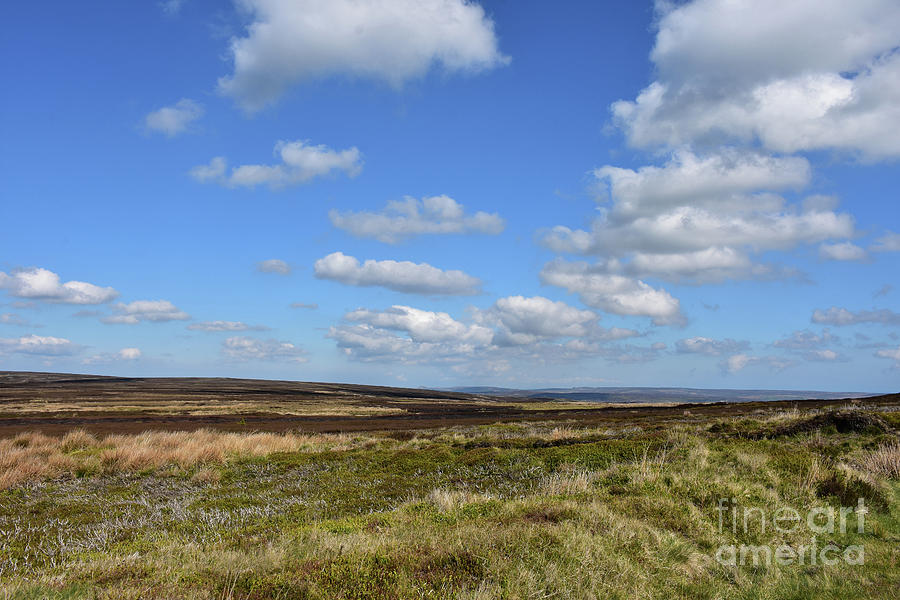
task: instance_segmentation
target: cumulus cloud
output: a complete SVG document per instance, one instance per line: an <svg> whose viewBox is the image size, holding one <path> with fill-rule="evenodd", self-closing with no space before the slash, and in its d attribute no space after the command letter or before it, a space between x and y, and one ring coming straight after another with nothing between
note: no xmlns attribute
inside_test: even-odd
<svg viewBox="0 0 900 600"><path fill-rule="evenodd" d="M183 98L173 105L160 108L147 114L145 118L145 125L148 131L161 133L169 137L173 137L187 130L189 125L204 115L203 106L191 99Z"/></svg>
<svg viewBox="0 0 900 600"><path fill-rule="evenodd" d="M898 348L893 348L878 350L875 354L876 357L881 358L885 358L894 361L894 368L900 368L900 347L896 347Z"/></svg>
<svg viewBox="0 0 900 600"><path fill-rule="evenodd" d="M733 374L751 366L766 366L771 370L776 372L781 371L795 364L794 361L773 356L752 356L741 353L729 357L724 361L720 365L725 372Z"/></svg>
<svg viewBox="0 0 900 600"><path fill-rule="evenodd" d="M214 182L229 187L253 187L263 184L275 189L309 182L313 179L341 171L351 178L356 176L362 171L362 156L359 150L355 147L339 151L334 150L325 145L311 145L306 139L296 141L280 141L275 144L274 153L282 161L274 165L247 164L234 167L228 172L226 159L220 156L212 159L209 164L195 167L188 173L200 183Z"/></svg>
<svg viewBox="0 0 900 600"><path fill-rule="evenodd" d="M569 262L557 260L546 264L540 273L542 283L564 288L571 293L578 294L584 304L613 314L651 317L655 325L680 325L685 323L685 318L681 311L680 302L664 289L657 289L640 280L606 272L605 269L595 267L583 262Z"/></svg>
<svg viewBox="0 0 900 600"><path fill-rule="evenodd" d="M329 211L329 216L334 226L347 232L356 237L371 238L390 244L394 244L417 235L428 234L449 234L480 233L494 235L501 233L505 226L504 220L495 213L478 212L470 216L466 215L463 206L450 197L443 195L423 198L419 200L408 196L401 201L392 201L380 212L350 212L342 213L336 210Z"/></svg>
<svg viewBox="0 0 900 600"><path fill-rule="evenodd" d="M776 191L804 186L809 181L809 164L805 159L794 157L770 157L726 148L708 156L699 156L687 150L676 151L664 166L646 166L636 170L607 166L595 170L594 174L608 193L599 197L601 211L589 231L556 226L544 235L543 243L553 251L607 257L606 268L608 272L640 277L656 277L682 283L706 283L734 279L768 279L796 276L795 270L753 262L751 254L772 250L785 250L804 244L849 237L854 234L853 218L848 215L834 212L835 199L826 197L810 197L800 205L789 205Z"/></svg>
<svg viewBox="0 0 900 600"><path fill-rule="evenodd" d="M495 321L499 326L499 332L494 337L495 343L516 345L533 343L541 338L570 337L581 337L587 335L590 326L597 321L597 315L591 311L578 309L560 301L553 301L544 297L509 296L498 300L482 317L485 321Z"/></svg>
<svg viewBox="0 0 900 600"><path fill-rule="evenodd" d="M636 331L622 328L601 328L595 313L542 297L512 296L500 299L486 310L471 309L471 322L460 321L446 313L429 311L398 305L385 310L358 309L345 314L343 323L331 328L328 335L346 355L361 361L399 360L410 363L452 363L508 365L515 359L546 362L573 360L590 354L621 362L626 355L634 357L642 351L613 345L609 343L639 335Z"/></svg>
<svg viewBox="0 0 900 600"><path fill-rule="evenodd" d="M76 354L83 348L67 339L49 336L39 336L31 334L17 338L0 338L0 354L24 354L50 357L57 356L66 356Z"/></svg>
<svg viewBox="0 0 900 600"><path fill-rule="evenodd" d="M219 89L233 97L247 110L257 110L275 101L291 85L322 77L343 75L384 81L395 87L426 74L434 65L441 65L446 71L478 72L507 63L509 59L500 53L492 22L478 3L462 0L241 0L239 5L252 19L245 36L231 39L230 51L234 69L232 74L219 80Z"/></svg>
<svg viewBox="0 0 900 600"><path fill-rule="evenodd" d="M188 330L212 332L258 331L268 331L270 328L260 325L249 325L243 322L225 321L208 321L204 322L193 323L187 326Z"/></svg>
<svg viewBox="0 0 900 600"><path fill-rule="evenodd" d="M600 354L600 343L619 340L640 335L635 330L615 327L608 329L598 326L599 316L592 311L577 308L560 301L554 301L544 297L509 296L497 300L488 310L472 311L477 323L494 328L493 345L503 347L532 345L544 341L565 338L578 338L568 342L564 347L567 353Z"/></svg>
<svg viewBox="0 0 900 600"><path fill-rule="evenodd" d="M265 273L273 273L283 275L289 275L292 270L288 263L279 259L268 259L257 263L257 271Z"/></svg>
<svg viewBox="0 0 900 600"><path fill-rule="evenodd" d="M303 363L308 362L308 352L292 343L273 339L264 340L243 336L228 337L222 344L222 352L228 357L236 360L245 361L251 360L269 362L284 362Z"/></svg>
<svg viewBox="0 0 900 600"><path fill-rule="evenodd" d="M405 332L415 342L435 343L442 342L468 343L475 345L486 345L492 338L493 334L491 330L479 325L466 325L454 319L447 313L427 311L401 305L396 305L384 311L365 309L359 309L346 314L345 320L389 330Z"/></svg>
<svg viewBox="0 0 900 600"><path fill-rule="evenodd" d="M111 287L102 287L79 281L71 281L61 284L59 275L46 269L32 267L14 270L7 274L0 271L0 289L5 289L10 296L59 303L87 305L108 303L120 294Z"/></svg>
<svg viewBox="0 0 900 600"><path fill-rule="evenodd" d="M606 165L595 170L594 174L599 182L605 184L614 203L612 211L616 220L656 215L662 210L680 207L689 204L696 207L705 207L718 212L751 212L760 208L778 210L782 205L781 198L758 193L763 190L799 189L807 184L810 178L810 166L806 159L798 157L776 157L724 148L717 153L706 156L699 156L685 149L676 151L664 166L645 166L635 170Z"/></svg>
<svg viewBox="0 0 900 600"><path fill-rule="evenodd" d="M651 57L658 77L632 101L619 101L611 107L615 121L624 129L631 144L640 147L731 141L758 142L771 151L786 152L831 149L854 152L873 159L900 155L900 140L893 133L900 125L900 53L895 52L900 21L900 10L894 0L869 0L849 3L842 0L801 0L785 4L776 0L696 0L682 4L658 0L658 31Z"/></svg>
<svg viewBox="0 0 900 600"><path fill-rule="evenodd" d="M853 221L850 215L816 211L742 215L723 215L690 206L684 206L655 216L619 224L612 224L604 220L596 221L592 232L574 231L562 226L556 227L546 239L547 245L557 251L585 254L622 253L630 250L661 254L694 253L714 249L719 260L726 260L725 266L730 267L740 253L735 246L764 250L789 249L801 243L811 243L833 238L842 238L854 234Z"/></svg>
<svg viewBox="0 0 900 600"><path fill-rule="evenodd" d="M826 260L843 261L864 261L868 259L868 254L864 249L850 242L844 242L833 244L822 244L819 248L819 257Z"/></svg>
<svg viewBox="0 0 900 600"><path fill-rule="evenodd" d="M346 255L341 252L336 252L316 261L314 265L314 273L317 278L331 280L354 286L376 286L411 294L436 295L474 295L480 292L481 280L458 270L445 271L425 263L416 263L405 261L383 260L384 261L367 260L361 263L355 257Z"/></svg>
<svg viewBox="0 0 900 600"><path fill-rule="evenodd" d="M845 308L833 306L827 309L817 309L814 311L811 319L813 323L841 326L855 325L865 323L878 323L888 325L900 325L900 314L888 309L864 310L853 312Z"/></svg>
<svg viewBox="0 0 900 600"><path fill-rule="evenodd" d="M139 300L129 303L118 303L113 308L116 314L101 318L102 322L109 324L136 324L140 322L165 322L190 319L190 315L179 309L168 300Z"/></svg>
<svg viewBox="0 0 900 600"><path fill-rule="evenodd" d="M706 337L699 336L695 337L682 339L676 342L676 348L679 353L691 353L702 354L710 356L719 356L725 354L736 354L749 349L750 345L748 341L740 341L729 338L718 340Z"/></svg>

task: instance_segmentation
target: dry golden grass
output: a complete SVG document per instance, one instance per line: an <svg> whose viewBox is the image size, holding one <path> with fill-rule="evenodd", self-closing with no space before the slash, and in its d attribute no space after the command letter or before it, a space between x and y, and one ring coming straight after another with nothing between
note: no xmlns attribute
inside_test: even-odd
<svg viewBox="0 0 900 600"><path fill-rule="evenodd" d="M372 445L376 440L340 434L229 433L204 430L189 432L172 432L150 431L134 435L109 435L101 438L78 429L59 438L38 433L24 433L10 439L0 439L0 489L5 489L23 482L32 481L67 473L75 474L79 471L101 472L138 471L172 465L186 469L207 463L224 463L229 457L244 456L264 456L281 452L310 452L324 450L344 450ZM212 473L201 470L195 475L201 479L213 477Z"/></svg>
<svg viewBox="0 0 900 600"><path fill-rule="evenodd" d="M865 453L859 461L859 465L860 469L868 473L877 475L892 479L900 479L900 441L895 443L882 446L874 450Z"/></svg>
<svg viewBox="0 0 900 600"><path fill-rule="evenodd" d="M487 500L491 499L491 495L479 494L464 490L433 489L426 499L441 511L448 512L465 505Z"/></svg>
<svg viewBox="0 0 900 600"><path fill-rule="evenodd" d="M542 479L538 488L542 494L549 496L568 495L574 495L589 492L599 477L599 473L582 469L569 468L549 475Z"/></svg>
<svg viewBox="0 0 900 600"><path fill-rule="evenodd" d="M145 400L80 397L76 399L47 401L38 399L4 402L0 406L3 412L20 416L37 415L51 413L114 412L139 413L149 415L228 415L246 413L265 413L298 416L379 416L398 414L405 412L402 408L396 408L367 405L358 400L310 401L299 400L279 402L262 402L255 400L235 400L224 402L217 399L183 400L170 400L162 403L156 397Z"/></svg>

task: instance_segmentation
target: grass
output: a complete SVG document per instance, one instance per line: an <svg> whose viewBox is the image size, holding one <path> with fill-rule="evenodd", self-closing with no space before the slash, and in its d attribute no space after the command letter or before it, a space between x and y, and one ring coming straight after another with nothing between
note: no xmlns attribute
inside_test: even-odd
<svg viewBox="0 0 900 600"><path fill-rule="evenodd" d="M169 466L191 469L199 465L224 463L231 456L266 456L274 453L318 451L324 449L347 449L359 444L372 443L373 438L353 438L349 436L318 434L313 435L260 433L240 434L201 430L190 432L172 432L150 431L134 435L110 435L100 438L78 429L59 437L35 433L23 433L7 439L0 439L0 490L23 483L61 475L78 476L126 471L139 472Z"/></svg>
<svg viewBox="0 0 900 600"><path fill-rule="evenodd" d="M894 598L900 582L900 488L896 432L870 429L843 433L825 428L778 436L760 435L810 419L799 411L772 417L656 427L603 430L553 424L510 424L425 431L403 436L194 433L149 433L98 438L79 431L57 438L32 434L0 441L0 564L0 598L343 598L347 599L438 598ZM814 534L820 547L833 543L838 552L863 547L865 564L722 564L715 555L725 545L808 545ZM846 532L815 533L806 524L786 533L762 528L757 515L791 507L801 514L856 506L860 497L868 509L858 533L859 513L848 512ZM750 508L752 526L745 530L717 509L723 498L739 512Z"/></svg>

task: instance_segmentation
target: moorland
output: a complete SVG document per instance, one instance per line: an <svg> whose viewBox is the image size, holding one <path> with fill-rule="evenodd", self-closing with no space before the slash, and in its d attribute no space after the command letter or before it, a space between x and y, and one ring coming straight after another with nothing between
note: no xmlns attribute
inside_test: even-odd
<svg viewBox="0 0 900 600"><path fill-rule="evenodd" d="M339 384L213 379L138 379L27 373L0 373L0 597L21 598L895 598L900 578L900 395L738 403L607 403Z"/></svg>

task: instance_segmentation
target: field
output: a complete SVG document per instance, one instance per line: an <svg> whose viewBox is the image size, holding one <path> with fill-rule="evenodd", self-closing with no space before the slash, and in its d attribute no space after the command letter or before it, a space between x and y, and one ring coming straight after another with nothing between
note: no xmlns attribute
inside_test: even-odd
<svg viewBox="0 0 900 600"><path fill-rule="evenodd" d="M619 406L348 385L228 380L138 380L0 373L0 598L710 598L895 598L900 579L900 397L765 403Z"/></svg>

